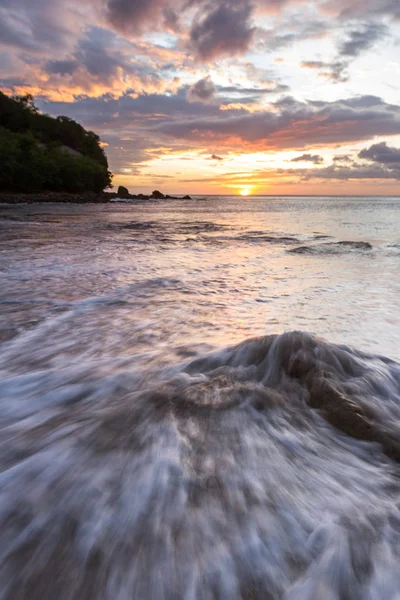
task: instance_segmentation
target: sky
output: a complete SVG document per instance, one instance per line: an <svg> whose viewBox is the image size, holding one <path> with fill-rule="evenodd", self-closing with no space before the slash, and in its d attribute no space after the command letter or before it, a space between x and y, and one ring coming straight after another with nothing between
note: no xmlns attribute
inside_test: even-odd
<svg viewBox="0 0 400 600"><path fill-rule="evenodd" d="M400 0L0 0L0 88L8 94L32 93L40 110L49 114L69 116L100 135L114 175L114 185L125 185L134 193L159 189L167 193L212 194L349 194L400 195Z"/></svg>

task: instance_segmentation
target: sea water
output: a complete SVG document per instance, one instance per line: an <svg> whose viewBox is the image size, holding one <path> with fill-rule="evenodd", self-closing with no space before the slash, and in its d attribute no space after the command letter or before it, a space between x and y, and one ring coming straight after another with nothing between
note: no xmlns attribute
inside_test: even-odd
<svg viewBox="0 0 400 600"><path fill-rule="evenodd" d="M400 598L400 492L399 471L400 449L400 200L395 198L277 198L197 197L190 201L94 205L0 205L0 599L188 599L386 600Z"/></svg>

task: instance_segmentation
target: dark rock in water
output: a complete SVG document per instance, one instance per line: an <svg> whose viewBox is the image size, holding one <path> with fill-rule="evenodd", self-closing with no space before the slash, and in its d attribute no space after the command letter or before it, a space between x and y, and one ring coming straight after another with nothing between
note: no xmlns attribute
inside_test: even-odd
<svg viewBox="0 0 400 600"><path fill-rule="evenodd" d="M372 245L370 243L366 242L342 241L340 241L336 243L338 246L347 247L354 249L366 250L370 250L372 249Z"/></svg>
<svg viewBox="0 0 400 600"><path fill-rule="evenodd" d="M149 198L149 196L147 195L145 195L141 193L136 196L139 199L144 200L148 200Z"/></svg>
<svg viewBox="0 0 400 600"><path fill-rule="evenodd" d="M128 199L130 196L129 190L125 187L123 186L119 186L118 189L117 196L122 199Z"/></svg>
<svg viewBox="0 0 400 600"><path fill-rule="evenodd" d="M374 249L370 243L361 241L360 242L354 241L339 241L337 242L326 242L308 246L306 245L290 249L288 252L296 254L310 254L314 255L331 254L342 254L351 251L368 251Z"/></svg>
<svg viewBox="0 0 400 600"><path fill-rule="evenodd" d="M118 194L115 192L103 192L102 195L104 199L104 201L108 201L110 200L117 199L118 198Z"/></svg>
<svg viewBox="0 0 400 600"><path fill-rule="evenodd" d="M158 199L165 199L165 195L159 191L157 190L156 190L152 192L151 197L151 198Z"/></svg>
<svg viewBox="0 0 400 600"><path fill-rule="evenodd" d="M186 195L181 199L186 200L191 200L191 197L188 195Z"/></svg>

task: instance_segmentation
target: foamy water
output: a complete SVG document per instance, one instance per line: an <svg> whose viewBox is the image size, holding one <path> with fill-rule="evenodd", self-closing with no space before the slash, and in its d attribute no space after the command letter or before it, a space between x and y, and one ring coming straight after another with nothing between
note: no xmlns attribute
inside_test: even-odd
<svg viewBox="0 0 400 600"><path fill-rule="evenodd" d="M0 464L0 598L8 599L237 599L399 599L400 495L399 482L400 334L400 201L395 199L256 199L216 198L186 202L96 206L53 205L0 207Z"/></svg>

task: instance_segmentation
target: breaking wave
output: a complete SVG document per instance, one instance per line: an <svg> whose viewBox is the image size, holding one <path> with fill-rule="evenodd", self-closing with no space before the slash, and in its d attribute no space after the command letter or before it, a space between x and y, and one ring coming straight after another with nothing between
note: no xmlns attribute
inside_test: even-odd
<svg viewBox="0 0 400 600"><path fill-rule="evenodd" d="M7 371L3 361L0 412L0 587L2 599L82 599L129 600L136 598L160 600L263 599L307 600L313 598L352 600L393 600L400 587L399 557L400 539L400 365L388 359L333 345L301 332L252 339L177 365L137 372L126 360L124 370L102 372L93 362L48 368L21 375Z"/></svg>

